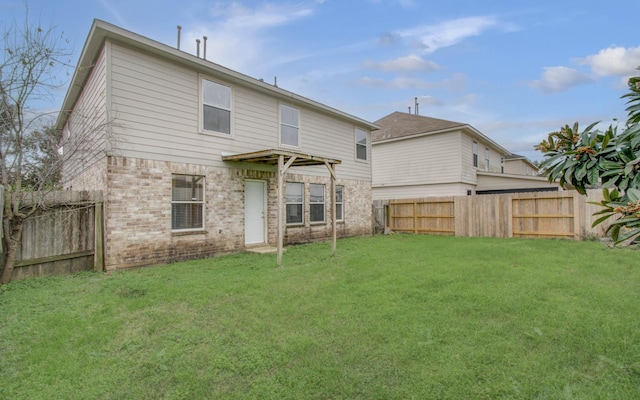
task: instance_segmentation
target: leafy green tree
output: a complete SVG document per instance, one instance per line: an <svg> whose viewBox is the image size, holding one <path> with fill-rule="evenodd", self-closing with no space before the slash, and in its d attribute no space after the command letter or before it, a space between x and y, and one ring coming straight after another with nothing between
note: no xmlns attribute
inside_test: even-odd
<svg viewBox="0 0 640 400"><path fill-rule="evenodd" d="M594 226L613 218L606 232L618 243L640 236L640 75L628 80L629 92L622 97L628 99L627 104L628 119L620 134L618 128L610 125L604 133L595 129L597 122L590 125L581 132L577 122L572 127L567 125L556 132L552 132L536 148L544 153L545 158L542 164L549 181L558 181L562 186L570 185L582 194L586 194L586 190L590 188L603 187L604 200L598 204L604 208L596 214L601 216L594 222Z"/></svg>

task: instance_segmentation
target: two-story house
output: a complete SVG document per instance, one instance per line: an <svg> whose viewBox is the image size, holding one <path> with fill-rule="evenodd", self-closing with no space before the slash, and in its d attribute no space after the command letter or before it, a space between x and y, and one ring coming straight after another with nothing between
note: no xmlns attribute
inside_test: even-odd
<svg viewBox="0 0 640 400"><path fill-rule="evenodd" d="M400 112L395 112L375 122L380 129L372 133L373 187L373 200L381 200L514 192L550 190L558 190L558 186L534 174L519 173L515 171L525 163L521 158L513 157L509 151L473 127L468 124Z"/></svg>
<svg viewBox="0 0 640 400"><path fill-rule="evenodd" d="M245 75L97 19L92 25L56 125L68 143L64 149L63 186L70 190L102 190L104 201L105 266L107 270L175 261L241 251L253 246L278 245L280 259L282 245L347 236L371 234L371 130L378 128L374 124L265 82Z"/></svg>

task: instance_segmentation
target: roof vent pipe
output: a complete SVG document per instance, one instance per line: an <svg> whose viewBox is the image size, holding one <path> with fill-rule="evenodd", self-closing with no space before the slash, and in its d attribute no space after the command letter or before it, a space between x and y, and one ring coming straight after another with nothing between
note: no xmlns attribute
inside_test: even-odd
<svg viewBox="0 0 640 400"><path fill-rule="evenodd" d="M196 46L197 48L196 55L199 59L200 55L200 39L196 39Z"/></svg>
<svg viewBox="0 0 640 400"><path fill-rule="evenodd" d="M177 49L180 50L181 35L181 31L182 27L179 25L177 25Z"/></svg>
<svg viewBox="0 0 640 400"><path fill-rule="evenodd" d="M203 36L204 43L203 44L203 57L206 61L206 48L207 40L207 36Z"/></svg>
<svg viewBox="0 0 640 400"><path fill-rule="evenodd" d="M277 87L278 87L277 82L277 76L274 76L274 86Z"/></svg>
<svg viewBox="0 0 640 400"><path fill-rule="evenodd" d="M418 115L419 113L418 109L419 105L418 100L417 102L418 97L416 97L414 98L415 106L414 104L415 115Z"/></svg>

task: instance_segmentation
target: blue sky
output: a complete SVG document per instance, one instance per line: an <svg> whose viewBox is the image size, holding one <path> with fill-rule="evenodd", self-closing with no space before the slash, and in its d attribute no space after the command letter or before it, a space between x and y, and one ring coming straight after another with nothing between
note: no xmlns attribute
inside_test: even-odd
<svg viewBox="0 0 640 400"><path fill-rule="evenodd" d="M532 147L562 125L578 121L583 126L596 121L606 124L626 120L624 101L619 97L626 92L626 80L640 64L640 38L637 20L637 1L621 0L596 1L540 0L533 2L498 1L338 0L244 1L147 0L29 0L31 18L39 18L43 26L55 25L69 41L76 62L94 18L98 18L171 46L176 46L176 25L182 25L182 49L195 54L195 39L207 36L207 59L270 83L277 76L278 86L373 122L394 111L408 111L417 96L421 115L468 123L511 151L537 160L541 157ZM25 2L0 0L0 19L3 24L24 14ZM64 89L52 104L59 108L64 96Z"/></svg>

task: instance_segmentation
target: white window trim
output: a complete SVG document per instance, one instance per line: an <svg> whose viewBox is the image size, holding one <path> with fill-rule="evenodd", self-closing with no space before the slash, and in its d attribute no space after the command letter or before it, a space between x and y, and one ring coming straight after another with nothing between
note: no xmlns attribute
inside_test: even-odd
<svg viewBox="0 0 640 400"><path fill-rule="evenodd" d="M487 147L485 147L485 170L488 171L490 170L490 149Z"/></svg>
<svg viewBox="0 0 640 400"><path fill-rule="evenodd" d="M284 103L280 103L278 109L278 119L279 123L278 128L278 140L279 146L284 147L291 148L300 149L302 145L302 140L301 113L300 109ZM298 128L298 145L296 146L288 144L282 142L282 125ZM299 125L295 126L288 124L282 122L282 106L288 107L297 111L298 117L298 124Z"/></svg>
<svg viewBox="0 0 640 400"><path fill-rule="evenodd" d="M370 148L371 144L370 133L366 130L356 127L354 130L354 158L356 162L369 163L370 157ZM365 144L366 152L366 159L358 158L358 131L365 133L366 139L366 146Z"/></svg>
<svg viewBox="0 0 640 400"><path fill-rule="evenodd" d="M234 87L230 84L226 83L205 75L199 75L198 84L199 105L198 114L198 125L199 133L209 135L226 138L232 138L234 135L234 109L235 111L234 102ZM231 106L230 113L230 133L228 134L221 132L212 131L204 129L204 118L203 111L204 103L203 99L204 95L203 90L203 80L207 80L220 85L228 87L230 90L230 102Z"/></svg>
<svg viewBox="0 0 640 400"><path fill-rule="evenodd" d="M171 188L172 192L171 197L171 205L173 208L173 204L202 204L202 227L198 228L173 229L172 225L172 221L170 221L171 229L171 233L188 232L201 232L205 231L206 223L205 217L206 215L206 178L204 175L176 173L171 174L172 182ZM194 176L201 176L203 180L203 192L201 201L173 201L173 175ZM171 220L173 217L173 211L172 209Z"/></svg>
<svg viewBox="0 0 640 400"><path fill-rule="evenodd" d="M342 201L338 203L337 199L333 199L336 203L336 213L337 211L337 207L338 205L342 205L342 214L340 218L339 219L336 215L336 221L339 222L343 222L345 219L345 208L344 204L345 196L345 187L342 185L336 185L336 197L338 192L338 188L342 188Z"/></svg>
<svg viewBox="0 0 640 400"><path fill-rule="evenodd" d="M311 218L311 211L309 211L309 220L310 224L322 224L326 223L326 185L322 184L315 184L311 183L309 187L309 209L311 210L311 205L318 205L322 204L322 210L323 208L322 216L322 220L313 221ZM312 202L311 197L311 186L322 186L322 202Z"/></svg>
<svg viewBox="0 0 640 400"><path fill-rule="evenodd" d="M285 182L285 224L288 226L301 226L305 224L305 184L301 182ZM300 203L294 202L290 202L286 201L286 184L297 184L302 186L302 202ZM286 222L287 218L286 209L288 204L302 204L302 209L301 214L302 218L301 222Z"/></svg>
<svg viewBox="0 0 640 400"><path fill-rule="evenodd" d="M472 167L474 168L478 168L479 164L479 157L478 152L479 150L478 146L478 142L474 141L472 143Z"/></svg>

